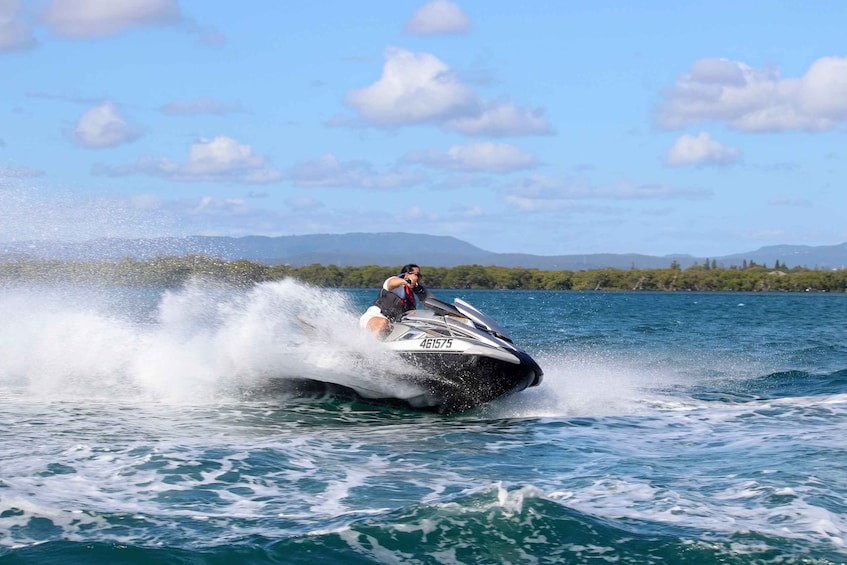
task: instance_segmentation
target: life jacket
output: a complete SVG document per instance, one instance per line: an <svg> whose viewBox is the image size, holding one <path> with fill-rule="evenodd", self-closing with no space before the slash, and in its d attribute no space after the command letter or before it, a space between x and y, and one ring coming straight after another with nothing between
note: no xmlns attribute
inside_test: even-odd
<svg viewBox="0 0 847 565"><path fill-rule="evenodd" d="M405 298L400 298L395 292L386 290L385 288L381 288L380 293L374 303L380 310L390 321L395 322L407 311L412 310L416 308L416 302L412 289L404 284Z"/></svg>

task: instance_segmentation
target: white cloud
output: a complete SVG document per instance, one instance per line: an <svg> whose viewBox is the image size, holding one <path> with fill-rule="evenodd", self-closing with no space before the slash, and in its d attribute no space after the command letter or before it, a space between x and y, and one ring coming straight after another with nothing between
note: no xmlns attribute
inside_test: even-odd
<svg viewBox="0 0 847 565"><path fill-rule="evenodd" d="M706 189L678 187L660 184L641 184L624 181L600 187L594 191L591 197L619 200L669 199L700 199L707 198L712 195L712 191Z"/></svg>
<svg viewBox="0 0 847 565"><path fill-rule="evenodd" d="M523 135L535 135L552 133L548 123L544 118L542 110L529 110L518 108L512 103L504 103L484 108L480 114L455 118L445 123L446 128L468 135L504 136Z"/></svg>
<svg viewBox="0 0 847 565"><path fill-rule="evenodd" d="M298 186L307 187L322 187L352 185L358 184L358 179L365 175L370 174L370 166L362 161L354 161L341 163L334 154L326 154L315 160L303 161L296 164L288 170L287 177Z"/></svg>
<svg viewBox="0 0 847 565"><path fill-rule="evenodd" d="M471 21L457 4L448 0L432 0L419 8L405 25L405 32L416 35L431 35L457 33L465 33L471 28Z"/></svg>
<svg viewBox="0 0 847 565"><path fill-rule="evenodd" d="M310 197L302 197L298 198L292 198L285 200L287 206L294 211L299 212L310 212L324 207L324 204Z"/></svg>
<svg viewBox="0 0 847 565"><path fill-rule="evenodd" d="M471 206L465 208L460 211L460 216L470 219L479 218L484 216L485 214L484 210L479 206Z"/></svg>
<svg viewBox="0 0 847 565"><path fill-rule="evenodd" d="M184 101L174 101L162 106L159 111L167 115L222 115L244 111L239 103L227 104L209 97L201 97L192 100Z"/></svg>
<svg viewBox="0 0 847 565"><path fill-rule="evenodd" d="M800 106L803 111L812 115L821 116L833 121L843 122L847 121L847 57L824 57L814 62L801 80L800 93Z"/></svg>
<svg viewBox="0 0 847 565"><path fill-rule="evenodd" d="M205 195L198 198L191 198L162 201L162 207L154 213L156 218L165 218L171 221L181 233L190 234L222 235L235 236L268 234L277 236L280 225L289 226L289 219L266 207L252 208L245 199L240 198Z"/></svg>
<svg viewBox="0 0 847 565"><path fill-rule="evenodd" d="M345 97L345 103L359 114L360 118L367 124L383 127L394 127L428 123L469 135L501 136L546 134L552 132L541 110L524 110L511 103L487 103L481 100L474 90L462 82L449 66L431 54L413 52L393 47L386 50L382 75L378 81L367 87L349 91ZM330 125L351 125L352 121L344 117L331 120Z"/></svg>
<svg viewBox="0 0 847 565"><path fill-rule="evenodd" d="M411 154L404 160L433 167L460 171L483 172L507 172L524 169L531 168L537 165L535 158L530 154L513 145L487 142L453 146L444 153L432 151Z"/></svg>
<svg viewBox="0 0 847 565"><path fill-rule="evenodd" d="M180 8L176 0L53 0L42 16L42 23L49 27L54 34L72 38L93 38L118 34L132 28L176 23L181 20Z"/></svg>
<svg viewBox="0 0 847 565"><path fill-rule="evenodd" d="M254 154L252 148L225 136L219 136L211 140L202 139L191 145L187 162L183 164L174 162L167 158L142 157L132 165L119 167L99 167L97 172L114 176L124 176L136 174L146 174L167 178L174 181L197 182L201 181L216 182L239 182L260 184L274 182L282 178L281 173L266 166L264 157Z"/></svg>
<svg viewBox="0 0 847 565"><path fill-rule="evenodd" d="M20 4L18 0L0 0L0 52L7 51L22 50L34 47L37 43L33 36L31 27L24 22L21 18L20 9Z"/></svg>
<svg viewBox="0 0 847 565"><path fill-rule="evenodd" d="M379 125L396 125L438 121L464 114L478 103L473 90L461 83L447 65L431 54L415 53L399 48L388 48L381 78L371 86L350 91L344 101L368 120Z"/></svg>
<svg viewBox="0 0 847 565"><path fill-rule="evenodd" d="M727 147L712 139L707 132L702 132L696 136L685 134L678 139L667 152L665 158L665 164L669 166L698 165L730 165L736 163L740 156L740 152L737 148Z"/></svg>
<svg viewBox="0 0 847 565"><path fill-rule="evenodd" d="M88 111L81 116L76 127L70 134L70 138L79 145L90 148L98 148L111 147L126 143L132 142L142 135L142 129L128 125L111 102L107 102Z"/></svg>
<svg viewBox="0 0 847 565"><path fill-rule="evenodd" d="M190 214L197 214L209 216L225 216L229 217L243 215L252 211L243 199L235 198L219 198L211 196L203 196L194 208L190 210Z"/></svg>
<svg viewBox="0 0 847 565"><path fill-rule="evenodd" d="M544 209L544 202L579 200L647 200L696 199L708 198L712 195L711 191L702 189L683 188L657 184L638 184L630 182L620 182L596 187L586 180L576 178L533 175L517 183L509 190L508 197L526 209Z"/></svg>
<svg viewBox="0 0 847 565"><path fill-rule="evenodd" d="M193 144L190 149L188 161L185 167L186 173L202 175L210 174L215 175L223 172L236 171L254 171L264 166L264 158L253 154L251 146L241 144L230 138L224 136L220 136L210 140L201 140Z"/></svg>
<svg viewBox="0 0 847 565"><path fill-rule="evenodd" d="M754 69L742 63L723 59L703 59L695 62L689 72L679 77L673 88L665 94L666 101L657 109L656 121L659 126L668 129L675 129L706 121L722 121L735 130L750 131L810 130L815 131L829 130L847 122L847 57L824 57L814 62L801 78L782 78L778 68Z"/></svg>
<svg viewBox="0 0 847 565"><path fill-rule="evenodd" d="M296 186L305 187L341 187L375 189L388 189L408 187L419 184L423 179L422 175L408 172L392 171L380 174L373 172L371 164L364 161L358 161L340 162L334 154L326 154L315 160L305 161L296 164L289 169L287 176Z"/></svg>

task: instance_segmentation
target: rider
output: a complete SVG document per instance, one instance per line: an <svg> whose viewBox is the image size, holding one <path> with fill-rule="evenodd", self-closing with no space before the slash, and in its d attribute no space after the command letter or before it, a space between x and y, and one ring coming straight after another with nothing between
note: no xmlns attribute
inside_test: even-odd
<svg viewBox="0 0 847 565"><path fill-rule="evenodd" d="M415 293L423 299L426 291L420 283L422 279L420 267L415 264L406 264L402 269L400 274L390 277L384 281L378 297L373 305L369 307L361 317L359 323L361 327L366 328L376 335L381 335L388 331L391 323L397 321L405 312L416 309Z"/></svg>

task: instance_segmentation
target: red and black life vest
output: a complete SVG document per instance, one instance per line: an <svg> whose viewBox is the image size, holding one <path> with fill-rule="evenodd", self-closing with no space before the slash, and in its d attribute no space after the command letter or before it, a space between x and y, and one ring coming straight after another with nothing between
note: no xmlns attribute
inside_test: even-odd
<svg viewBox="0 0 847 565"><path fill-rule="evenodd" d="M405 298L401 298L392 291L382 288L379 295L374 304L379 307L382 314L386 316L390 321L395 322L407 311L416 309L416 302L412 290L408 285L404 285L405 294Z"/></svg>

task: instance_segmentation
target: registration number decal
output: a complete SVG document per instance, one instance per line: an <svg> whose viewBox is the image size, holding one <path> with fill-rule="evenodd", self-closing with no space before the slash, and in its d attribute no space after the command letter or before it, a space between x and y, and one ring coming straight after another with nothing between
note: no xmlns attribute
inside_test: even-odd
<svg viewBox="0 0 847 565"><path fill-rule="evenodd" d="M420 347L424 349L449 349L452 347L453 339L451 338L427 338L422 340Z"/></svg>

